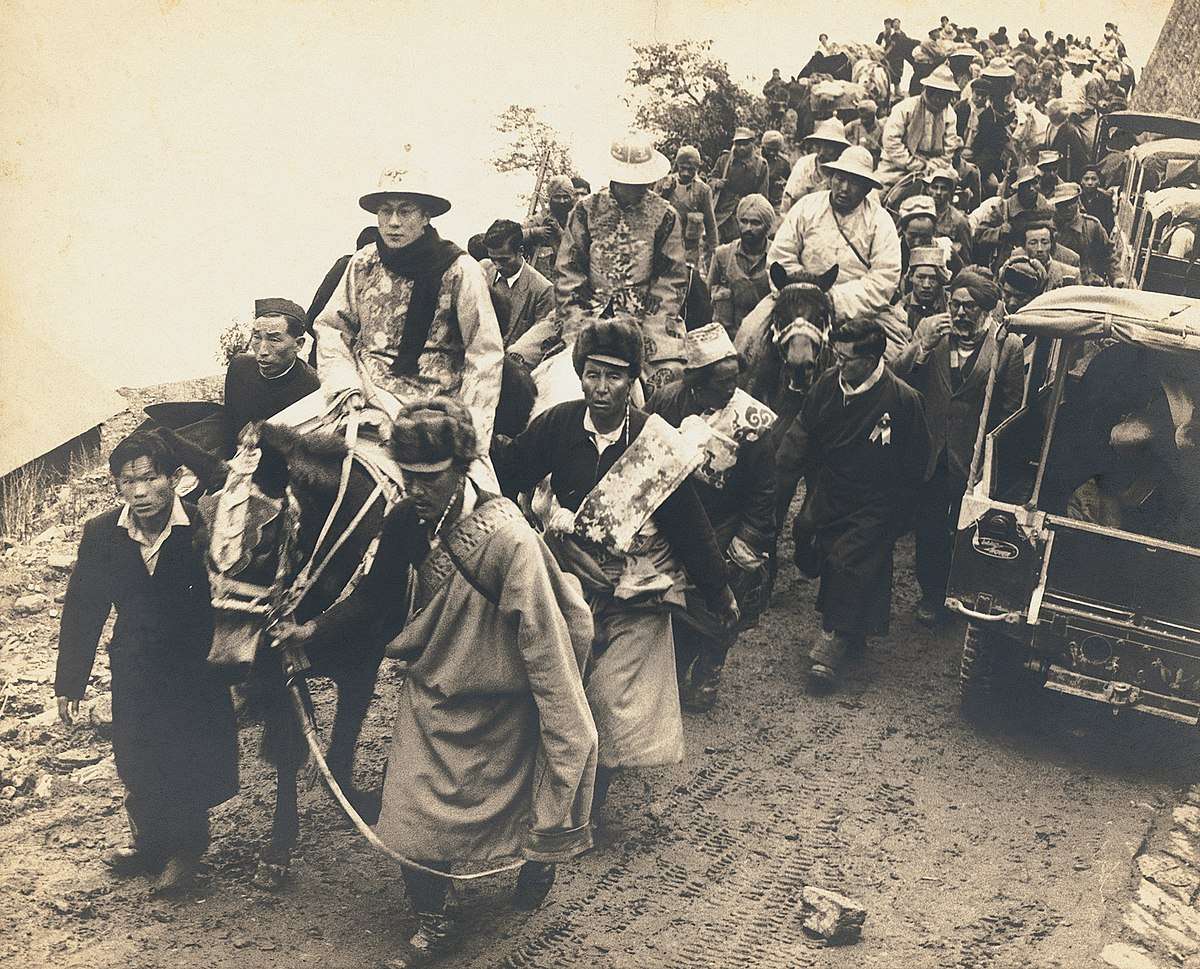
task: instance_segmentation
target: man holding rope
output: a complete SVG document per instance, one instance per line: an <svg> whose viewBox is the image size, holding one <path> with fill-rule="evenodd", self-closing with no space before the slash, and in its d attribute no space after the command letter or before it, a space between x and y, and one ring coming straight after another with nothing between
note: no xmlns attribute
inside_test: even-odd
<svg viewBox="0 0 1200 969"><path fill-rule="evenodd" d="M491 871L520 867L514 905L528 909L539 906L553 884L556 864L591 847L589 820L597 760L597 732L583 688L582 672L591 644L594 624L577 580L564 574L514 504L479 487L465 472L478 453L478 439L468 410L453 399L442 397L401 407L391 429L390 448L404 475L406 496L386 518L374 568L350 596L311 623L278 625L275 635L283 645L337 643L373 624L407 617L407 626L388 648L388 656L407 658L411 664L401 693L376 834L387 854L403 859L406 888L419 928L386 967L396 969L421 965L445 947L450 928L445 909L448 879L455 863L495 864L499 859L525 859ZM411 590L404 584L413 569Z"/></svg>

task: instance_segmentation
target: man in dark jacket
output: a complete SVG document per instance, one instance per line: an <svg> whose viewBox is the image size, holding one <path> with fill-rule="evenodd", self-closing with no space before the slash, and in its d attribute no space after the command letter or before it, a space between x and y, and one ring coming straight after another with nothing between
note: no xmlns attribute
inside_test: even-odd
<svg viewBox="0 0 1200 969"><path fill-rule="evenodd" d="M916 510L916 572L923 594L917 610L918 620L931 625L942 613L950 565L951 536L970 471L979 421L990 373L995 368L994 392L987 423L991 429L1020 406L1024 378L1022 342L1015 334L1004 335L991 315L1000 299L1000 290L991 279L970 268L962 270L948 286L950 312L927 317L920 322L911 342L892 365L895 373L922 394L931 438L927 479L921 487Z"/></svg>
<svg viewBox="0 0 1200 969"><path fill-rule="evenodd" d="M300 306L285 298L256 299L249 353L236 355L229 363L225 384L226 454L231 456L236 447L237 436L248 422L265 420L318 389L320 384L316 371L299 357L304 349L306 317Z"/></svg>
<svg viewBox="0 0 1200 969"><path fill-rule="evenodd" d="M108 852L104 859L117 874L158 873L157 893L181 893L191 885L197 862L209 843L208 810L237 792L237 748L234 716L229 692L206 662L212 630L209 588L202 556L193 546L197 509L183 504L173 491L173 473L179 462L156 435L137 431L115 447L108 462L125 504L90 520L84 528L77 561L68 586L61 622L55 690L59 716L68 725L77 714L93 666L99 636L114 605L118 614L109 647L113 712L113 749L118 775L124 785L133 846Z"/></svg>
<svg viewBox="0 0 1200 969"><path fill-rule="evenodd" d="M774 454L766 438L775 417L769 409L737 387L739 365L736 350L725 329L717 322L690 332L686 340L687 354L683 380L659 389L647 403L646 413L657 414L677 428L689 417L700 417L716 432L705 448L707 456L690 478L710 520L719 550L724 553L730 584L742 610L743 623L752 622L765 603L768 556L775 543ZM705 711L715 704L724 663L739 631L712 623L706 609L697 609L674 625L677 672L685 709Z"/></svg>
<svg viewBox="0 0 1200 969"><path fill-rule="evenodd" d="M887 338L876 319L858 317L835 330L831 341L838 363L819 378L806 399L802 411L780 443L777 458L782 472L807 474L809 489L796 526L798 565L809 552L804 568L821 577L817 606L823 617L823 637L810 649L809 689L821 693L835 687L839 668L848 651L861 649L867 636L886 633L889 625L894 544L905 527L913 496L927 469L930 438L919 394L895 376L882 360Z"/></svg>

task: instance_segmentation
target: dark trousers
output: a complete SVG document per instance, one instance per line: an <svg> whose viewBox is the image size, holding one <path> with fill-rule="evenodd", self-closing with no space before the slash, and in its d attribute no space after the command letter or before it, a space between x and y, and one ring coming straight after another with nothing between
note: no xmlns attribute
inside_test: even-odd
<svg viewBox="0 0 1200 969"><path fill-rule="evenodd" d="M916 576L924 597L937 600L939 604L944 600L950 571L953 541L966 481L948 468L946 456L944 451L930 480L922 485L918 495L915 518L916 558L915 565Z"/></svg>
<svg viewBox="0 0 1200 969"><path fill-rule="evenodd" d="M210 838L208 809L177 799L144 796L129 791L124 800L129 820L133 843L137 850L146 856L150 867L162 867L173 855L201 855L208 847Z"/></svg>
<svg viewBox="0 0 1200 969"><path fill-rule="evenodd" d="M681 685L685 682L688 671L695 662L696 670L694 681L698 683L700 679L710 671L723 667L728 653L736 640L736 636L712 637L705 635L684 620L676 619L672 625L678 681Z"/></svg>
<svg viewBox="0 0 1200 969"><path fill-rule="evenodd" d="M404 867L402 873L408 897L414 911L419 914L440 914L444 911L449 884L448 879ZM428 867L437 869L441 867L441 862L422 862Z"/></svg>

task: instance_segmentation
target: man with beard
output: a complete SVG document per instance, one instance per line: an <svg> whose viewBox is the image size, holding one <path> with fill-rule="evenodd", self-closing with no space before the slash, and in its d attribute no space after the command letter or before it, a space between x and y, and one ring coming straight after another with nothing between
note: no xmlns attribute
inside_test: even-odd
<svg viewBox="0 0 1200 969"><path fill-rule="evenodd" d="M797 201L809 194L828 188L828 178L823 169L824 165L839 158L842 152L850 145L841 122L831 117L819 123L804 143L808 153L800 157L792 167L783 192L780 208L781 214L786 214Z"/></svg>
<svg viewBox="0 0 1200 969"><path fill-rule="evenodd" d="M958 182L958 173L952 168L938 164L930 167L925 178L928 194L933 200L937 217L934 230L934 238L945 238L949 240L954 254L962 265L972 262L972 232L966 215L956 207L953 201Z"/></svg>
<svg viewBox="0 0 1200 969"><path fill-rule="evenodd" d="M916 521L916 571L922 594L916 615L921 622L932 625L943 614L946 583L949 575L952 535L971 466L978 425L991 369L995 368L994 388L988 423L992 429L1020 406L1024 379L1022 341L1014 334L1003 335L992 315L1001 295L994 281L971 267L961 271L950 284L949 314L930 315L920 322L908 347L892 365L895 373L922 394L931 442L926 479L919 492Z"/></svg>
<svg viewBox="0 0 1200 969"><path fill-rule="evenodd" d="M685 326L679 315L686 292L688 273L678 215L672 205L650 189L668 172L669 163L644 135L632 134L611 144L609 185L578 202L571 213L558 255L557 299L562 338L570 348L588 317L597 317L608 309L636 319L644 340L643 382L655 387L678 378L682 371Z"/></svg>
<svg viewBox="0 0 1200 969"><path fill-rule="evenodd" d="M320 382L316 373L300 356L303 351L307 318L300 306L288 299L270 298L255 301L255 314L248 353L235 355L229 362L225 379L224 406L226 455L233 455L239 433L248 422L265 420L318 389Z"/></svg>
<svg viewBox="0 0 1200 969"><path fill-rule="evenodd" d="M557 252L568 217L577 197L571 178L565 175L554 175L547 182L547 208L541 217L526 222L524 226L525 242L534 269L553 282L556 274L555 264Z"/></svg>
<svg viewBox="0 0 1200 969"><path fill-rule="evenodd" d="M909 266L907 276L908 292L902 303L909 331L913 333L925 317L946 312L945 284L949 281L944 250L936 245L911 250L909 257Z"/></svg>
<svg viewBox="0 0 1200 969"><path fill-rule="evenodd" d="M1111 285L1123 287L1128 283L1120 275L1112 241L1098 220L1082 211L1079 203L1081 188L1077 184L1065 182L1060 184L1053 198L1055 236L1058 244L1079 253L1079 280L1086 285Z"/></svg>
<svg viewBox="0 0 1200 969"><path fill-rule="evenodd" d="M737 353L726 331L715 323L688 333L684 379L660 390L647 402L646 413L659 415L678 428L686 417L699 416L718 433L706 446L706 459L690 478L711 522L718 549L724 552L731 587L738 598L752 586L759 590L758 602L762 603L768 556L776 541L773 447L767 437L774 416L763 404L737 389L739 369ZM685 709L702 713L715 704L725 660L737 637L737 630L712 622L706 609L696 609L673 626L678 680ZM754 597L741 604L743 623L757 618L747 606Z"/></svg>
<svg viewBox="0 0 1200 969"><path fill-rule="evenodd" d="M907 174L923 172L932 158L946 159L963 143L957 132L957 119L953 106L959 100L960 92L948 65L936 67L922 82L923 91L896 104L882 127L882 154L878 176L884 188L893 185Z"/></svg>
<svg viewBox="0 0 1200 969"><path fill-rule="evenodd" d="M719 156L708 176L708 185L716 193L715 214L721 244L734 241L738 234L735 212L738 202L747 195L756 194L767 195L769 188L769 165L755 150L754 133L747 127L738 127L733 136L731 148Z"/></svg>
<svg viewBox="0 0 1200 969"><path fill-rule="evenodd" d="M700 151L693 146L685 145L678 150L675 160L675 171L660 183L658 192L673 205L679 217L688 264L703 272L710 260L718 242L712 190L704 181L697 178L701 162Z"/></svg>
<svg viewBox="0 0 1200 969"><path fill-rule="evenodd" d="M900 240L892 218L870 192L881 187L875 175L870 153L860 146L851 146L836 160L823 166L830 180L830 189L809 194L792 207L783 219L768 252L768 265L778 262L789 276L800 273L815 277L838 265L837 282L828 290L837 319L847 320L875 315L889 305L900 279L901 255Z"/></svg>
<svg viewBox="0 0 1200 969"><path fill-rule="evenodd" d="M768 165L768 188L767 197L776 210L780 208L784 189L792 168L791 161L783 154L784 136L780 131L768 130L763 133L760 143L762 156Z"/></svg>
<svg viewBox="0 0 1200 969"><path fill-rule="evenodd" d="M774 209L762 195L749 195L739 203L737 215L740 232L739 240L719 246L709 270L708 284L713 304L714 317L731 335L737 332L742 320L770 291L767 267L767 239L774 220Z"/></svg>
<svg viewBox="0 0 1200 969"><path fill-rule="evenodd" d="M393 419L403 404L445 394L461 402L470 411L483 455L489 448L501 381L504 346L486 280L478 263L451 241L442 239L429 221L451 209L450 201L430 193L431 183L408 161L382 172L378 189L361 197L360 206L378 217L379 241L355 253L337 290L316 321L320 381L328 399L338 401L349 391L349 404L366 404Z"/></svg>
<svg viewBox="0 0 1200 969"><path fill-rule="evenodd" d="M1099 165L1090 164L1083 167L1080 179L1080 206L1085 213L1097 219L1106 232L1111 234L1115 226L1115 217L1111 193L1101 190L1101 177Z"/></svg>
<svg viewBox="0 0 1200 969"><path fill-rule="evenodd" d="M845 655L862 649L868 636L886 634L889 625L894 544L906 528L914 494L929 465L929 435L919 394L892 373L883 360L886 337L875 319L854 318L834 330L831 343L837 364L824 372L807 396L801 414L789 427L776 454L781 466L807 475L809 489L796 523L797 548L811 549L808 563L821 578L816 608L822 613L823 633L810 650L809 691L821 694L835 688Z"/></svg>

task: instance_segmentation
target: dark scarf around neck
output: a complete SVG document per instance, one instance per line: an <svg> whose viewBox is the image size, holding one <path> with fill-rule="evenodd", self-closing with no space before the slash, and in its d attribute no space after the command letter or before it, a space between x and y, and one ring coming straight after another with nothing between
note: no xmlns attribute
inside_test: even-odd
<svg viewBox="0 0 1200 969"><path fill-rule="evenodd" d="M426 226L422 235L409 245L396 249L389 248L380 240L376 243L381 261L387 270L411 281L413 286L400 343L392 369L396 375L409 375L417 373L417 361L426 344L436 309L444 273L463 252L455 243L442 239L432 226Z"/></svg>

